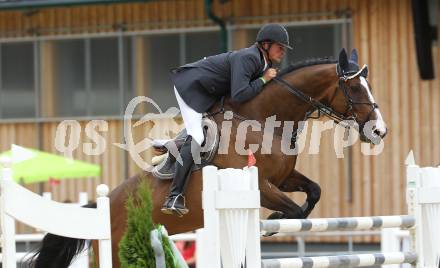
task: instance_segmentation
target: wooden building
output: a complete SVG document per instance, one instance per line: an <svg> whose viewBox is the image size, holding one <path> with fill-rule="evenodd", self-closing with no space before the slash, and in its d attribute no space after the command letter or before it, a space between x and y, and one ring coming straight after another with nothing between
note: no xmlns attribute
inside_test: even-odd
<svg viewBox="0 0 440 268"><path fill-rule="evenodd" d="M73 155L77 158L100 164L103 171L101 177L81 180L67 180L52 189L48 184L30 187L37 191L52 190L56 200L75 199L78 191L87 191L93 198L96 184L107 183L112 189L126 178L141 170L126 152L113 144L123 142L123 115L127 104L134 96L145 95L157 100L163 110L175 104L167 70L186 62L219 52L219 27L207 17L204 0L169 0L129 3L0 10L0 50L1 64L0 93L0 150L7 150L11 143L56 152L54 144L57 128L62 120L75 119L82 124L79 138L72 134L67 136L80 141ZM385 139L383 152L377 156L363 155L359 141L345 152L345 158L336 158L332 130L323 131L319 154L308 154L308 144L300 157L298 169L319 183L322 188L322 199L311 216L326 217L400 214L406 213L404 159L412 148L418 164L431 166L440 164L440 89L437 70L435 80L423 81L418 76L410 0L309 0L239 0L217 1L213 3L214 14L226 22L229 49L241 48L253 43L257 30L263 23L278 22L288 26L294 48L293 54L287 58L291 61L313 56L334 56L343 47L359 49L360 63L370 65L369 82L390 131ZM151 123L133 129L136 143L146 137L172 136L179 127L179 120L158 119ZM90 157L83 152L83 144L94 141L85 134L86 125L92 120L104 120L109 123L99 132L105 139L105 153ZM434 65L438 65L438 46L433 43ZM148 111L157 112L144 107L136 111L139 116ZM152 156L148 149L144 154L146 161ZM293 194L295 198L301 200L302 194Z"/></svg>

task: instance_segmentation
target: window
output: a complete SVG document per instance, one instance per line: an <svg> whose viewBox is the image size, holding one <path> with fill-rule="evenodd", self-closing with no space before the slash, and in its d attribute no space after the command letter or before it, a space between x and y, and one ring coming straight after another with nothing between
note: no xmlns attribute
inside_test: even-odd
<svg viewBox="0 0 440 268"><path fill-rule="evenodd" d="M219 53L220 36L218 31L211 31L209 32L191 32L176 34L153 35L146 37L145 48L147 52L147 66L145 76L148 77L149 84L147 94L150 97L164 110L172 106L177 106L173 91L173 86L169 76L169 70L189 62L193 62L201 59L204 57L214 55ZM342 24L327 24L325 25L303 26L287 27L294 49L288 52L281 66L284 67L291 63L313 57L323 57L337 55L342 45ZM253 45L258 29L249 29L249 36L248 45Z"/></svg>
<svg viewBox="0 0 440 268"><path fill-rule="evenodd" d="M187 63L196 61L208 56L214 55L219 53L219 34L216 30L215 32L200 32L160 35L156 35L147 37L146 50L149 51L148 64L149 65L146 76L150 78L149 92L148 96L152 98L160 107L163 111L170 107L177 107L177 103L174 94L173 85L170 79L170 70Z"/></svg>
<svg viewBox="0 0 440 268"><path fill-rule="evenodd" d="M205 57L211 56L220 53L220 36L219 32L203 32L199 33L185 33L185 51L186 49L185 58L185 63L193 62L201 59Z"/></svg>
<svg viewBox="0 0 440 268"><path fill-rule="evenodd" d="M131 38L127 37L119 39L115 37L113 38L103 38L57 41L56 46L57 55L56 59L57 73L56 85L58 94L57 100L59 104L56 116L98 116L121 115L126 107L121 107L130 100L133 95L132 82L132 45Z"/></svg>
<svg viewBox="0 0 440 268"><path fill-rule="evenodd" d="M429 0L428 3L429 20L429 24L433 27L437 27L438 21L438 1L436 0Z"/></svg>
<svg viewBox="0 0 440 268"><path fill-rule="evenodd" d="M145 94L156 102L162 110L177 105L169 73L171 69L219 53L220 37L218 29L210 31L192 31L141 36L117 36L84 38L42 41L51 43L41 48L39 41L7 43L0 44L0 118L31 118L37 116L37 103L48 102L54 105L39 104L40 115L59 117L102 116L123 115L127 104L136 95ZM347 36L342 23L287 27L294 49L288 52L280 68L285 67L290 63L308 58L337 55L343 43L343 37ZM245 30L247 35L241 35L249 45L254 43L258 28L253 26ZM136 78L135 67L142 70L143 79ZM138 38L143 40L144 48L135 47ZM48 68L52 69L50 73L46 73ZM37 92L41 95L39 100ZM142 55L137 55L137 50Z"/></svg>
<svg viewBox="0 0 440 268"><path fill-rule="evenodd" d="M57 95L57 112L56 116L85 116L87 112L87 96L86 85L85 54L85 47L84 40L68 40L66 41L57 41L55 47L57 56L55 65L57 70L55 70L57 79L55 79Z"/></svg>
<svg viewBox="0 0 440 268"><path fill-rule="evenodd" d="M147 37L148 41L146 42L148 58L147 65L148 65L146 77L150 80L149 87L148 97L152 98L159 106L163 111L170 107L177 107L177 103L174 96L173 84L171 82L169 73L171 68L175 68L181 65L179 49L179 34L174 34L172 35L162 35L150 37Z"/></svg>
<svg viewBox="0 0 440 268"><path fill-rule="evenodd" d="M327 24L325 25L299 26L292 26L286 27L290 38L290 44L293 49L286 51L287 53L281 65L281 69L292 63L304 60L309 58L328 57L337 55L342 46L342 24ZM249 46L253 43L259 29L250 30L250 39Z"/></svg>
<svg viewBox="0 0 440 268"><path fill-rule="evenodd" d="M126 107L133 97L135 97L134 89L135 81L136 77L134 71L134 57L136 56L134 52L134 43L133 39L136 37L124 37L122 40L122 55L123 63L122 68L123 74L123 80L121 84L123 87L124 98L124 102L123 107L119 107L125 112Z"/></svg>
<svg viewBox="0 0 440 268"><path fill-rule="evenodd" d="M120 114L120 110L121 102L119 88L119 57L118 42L117 38L99 38L90 40L90 58L91 78L89 102L91 115L116 115Z"/></svg>
<svg viewBox="0 0 440 268"><path fill-rule="evenodd" d="M282 67L286 66L290 63L300 61L309 58L323 57L336 56L342 47L341 32L341 25L318 25L315 26L287 27L290 38L291 45L294 49L289 50L283 62Z"/></svg>
<svg viewBox="0 0 440 268"><path fill-rule="evenodd" d="M36 96L35 92L34 69L34 43L30 42L24 43L9 43L1 44L0 48L1 60L1 75L0 79L1 83L0 88L0 118L19 118L34 117L36 113L35 104L35 100Z"/></svg>

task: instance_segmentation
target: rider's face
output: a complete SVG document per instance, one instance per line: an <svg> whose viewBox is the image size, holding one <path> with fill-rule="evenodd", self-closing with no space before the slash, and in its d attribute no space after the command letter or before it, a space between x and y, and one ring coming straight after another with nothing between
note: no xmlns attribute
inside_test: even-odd
<svg viewBox="0 0 440 268"><path fill-rule="evenodd" d="M283 46L277 43L273 43L269 50L269 59L277 63L280 63L284 57L286 48Z"/></svg>

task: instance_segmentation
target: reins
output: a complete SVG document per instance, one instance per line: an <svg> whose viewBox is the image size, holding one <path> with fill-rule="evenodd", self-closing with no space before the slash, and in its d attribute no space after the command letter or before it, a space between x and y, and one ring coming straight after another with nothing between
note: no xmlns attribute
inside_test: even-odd
<svg viewBox="0 0 440 268"><path fill-rule="evenodd" d="M343 127L348 128L352 126L351 122L356 121L357 115L352 106L359 105L370 105L372 108L366 118L367 121L370 115L375 109L379 108L378 104L373 102L358 102L352 99L348 92L345 82L361 74L366 67L366 64L362 69L356 72L337 72L339 79L338 89L342 89L346 102L346 109L344 113L340 113L336 111L331 107L305 94L305 93L291 85L280 77L274 77L273 80L294 95L304 102L310 105L312 108L306 112L304 120L311 119L318 119L323 115L334 120L337 124L341 124ZM206 116L214 116L218 114L224 114L226 111L224 107L224 95L221 99L220 109L212 113L207 113ZM242 121L249 120L249 118L238 114L230 110L234 118ZM296 137L298 133L298 129L294 129L291 140L294 144L296 141ZM315 118L311 115L317 110L318 114ZM362 122L362 126L367 122Z"/></svg>

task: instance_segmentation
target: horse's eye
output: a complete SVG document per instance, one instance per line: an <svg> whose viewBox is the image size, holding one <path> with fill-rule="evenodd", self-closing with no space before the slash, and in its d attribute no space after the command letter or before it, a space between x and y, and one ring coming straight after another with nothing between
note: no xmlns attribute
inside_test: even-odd
<svg viewBox="0 0 440 268"><path fill-rule="evenodd" d="M360 76L364 77L365 78L369 77L368 76L368 67L365 68L361 71Z"/></svg>

